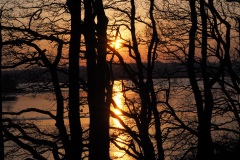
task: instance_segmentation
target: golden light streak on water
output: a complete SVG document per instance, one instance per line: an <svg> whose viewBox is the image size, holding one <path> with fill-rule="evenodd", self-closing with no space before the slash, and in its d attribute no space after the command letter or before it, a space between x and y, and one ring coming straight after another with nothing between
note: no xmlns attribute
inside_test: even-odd
<svg viewBox="0 0 240 160"><path fill-rule="evenodd" d="M115 82L113 89L114 92L113 99L115 102L118 108L114 107L112 105L112 110L116 115L121 116L122 112L121 114L121 111L117 108L123 109L124 105L122 89L122 85L120 81L115 81L114 84ZM114 127L116 127L121 128L122 126L118 120L114 118L112 118L112 122L111 122Z"/></svg>
<svg viewBox="0 0 240 160"><path fill-rule="evenodd" d="M124 119L121 110L124 110L124 99L122 89L122 82L120 81L115 81L114 83L113 92L114 90L113 99L118 107L115 107L111 106L111 110L124 121ZM123 127L118 120L118 119L112 117L111 116L110 121L111 126L115 128L112 134L117 136L115 140L120 147L122 148L126 148L128 147L124 145L124 140L128 138L124 136L126 135L121 134L121 131L116 128L123 129ZM126 154L124 151L120 150L115 146L112 143L110 151L111 158L118 160L128 160L132 159L130 157L125 155Z"/></svg>

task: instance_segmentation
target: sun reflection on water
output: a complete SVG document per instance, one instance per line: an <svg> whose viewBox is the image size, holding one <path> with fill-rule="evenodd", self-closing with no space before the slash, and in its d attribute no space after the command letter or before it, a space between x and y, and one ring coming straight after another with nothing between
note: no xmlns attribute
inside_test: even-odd
<svg viewBox="0 0 240 160"><path fill-rule="evenodd" d="M123 109L123 99L122 101L123 97L121 96L123 96L121 92L118 92L113 98L117 106L121 109ZM122 113L118 108L114 108L114 110L113 110L116 115L121 115Z"/></svg>
<svg viewBox="0 0 240 160"><path fill-rule="evenodd" d="M122 114L123 113L119 110L122 110L124 105L123 96L121 84L121 82L117 81L116 81L113 88L114 93L113 95L113 99L115 102L117 107L113 107L112 105L112 110L117 116L121 116ZM122 126L118 120L114 118L113 117L111 122L114 127L116 127L121 128Z"/></svg>
<svg viewBox="0 0 240 160"><path fill-rule="evenodd" d="M119 118L121 118L124 122L124 116L121 111L122 110L124 110L124 99L122 89L122 82L120 81L115 81L114 84L113 91L114 91L113 95L113 99L116 105L115 108L112 104L111 109ZM112 134L115 138L115 140L118 146L125 148L124 141L125 141L127 137L123 134L121 133L121 129L123 129L123 127L119 121L118 119L111 117L110 124L112 124L110 125L116 129L112 130ZM111 152L111 156L113 159L122 160L126 160L130 158L131 157L126 156L124 151L120 150L115 146L112 143Z"/></svg>

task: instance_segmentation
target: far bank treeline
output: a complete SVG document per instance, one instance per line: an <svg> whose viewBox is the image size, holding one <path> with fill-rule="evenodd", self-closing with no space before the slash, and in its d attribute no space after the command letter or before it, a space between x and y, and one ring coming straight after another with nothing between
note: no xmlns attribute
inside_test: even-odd
<svg viewBox="0 0 240 160"><path fill-rule="evenodd" d="M16 83L26 83L43 82L47 82L51 81L51 77L49 74L47 69L43 68L30 68L26 70L3 70L2 73L2 83L4 87L5 85L3 84L9 84L10 82L16 86ZM156 79L161 78L188 78L188 75L186 65L183 63L174 62L170 63L163 63L159 61L157 61L155 65L153 77ZM124 79L127 80L128 76L124 70L121 65L116 64L112 64L113 69L113 73L115 80L120 80ZM63 83L67 83L68 81L68 75L67 68L59 68L59 80ZM80 79L81 77L83 81L87 79L87 70L86 66L81 66L80 69ZM238 69L240 66L240 62L236 62L232 64L235 71L239 76L240 74L240 70ZM210 73L214 73L215 69L213 68L216 68L220 65L217 63L211 63L212 68ZM128 64L133 68L134 68L138 67L133 63ZM200 69L200 65L195 67ZM147 70L145 70L145 75L147 74ZM228 74L227 72L226 75Z"/></svg>

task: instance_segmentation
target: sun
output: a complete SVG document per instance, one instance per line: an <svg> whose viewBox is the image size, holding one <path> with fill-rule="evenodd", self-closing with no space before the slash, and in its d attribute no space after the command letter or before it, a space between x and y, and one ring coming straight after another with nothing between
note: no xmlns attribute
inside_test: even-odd
<svg viewBox="0 0 240 160"><path fill-rule="evenodd" d="M122 41L119 39L116 40L112 42L112 46L113 48L118 49L122 47Z"/></svg>

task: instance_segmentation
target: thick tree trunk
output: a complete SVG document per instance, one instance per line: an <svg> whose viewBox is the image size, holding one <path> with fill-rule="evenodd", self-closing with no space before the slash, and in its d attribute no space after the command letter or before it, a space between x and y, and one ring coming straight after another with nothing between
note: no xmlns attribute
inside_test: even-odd
<svg viewBox="0 0 240 160"><path fill-rule="evenodd" d="M82 130L80 118L79 91L79 53L80 49L81 27L81 1L79 0L75 1L71 0L68 0L67 3L71 16L71 33L69 53L69 122L70 126L71 144L71 159L72 159L76 160L81 159L82 149Z"/></svg>
<svg viewBox="0 0 240 160"><path fill-rule="evenodd" d="M110 159L109 154L110 141L109 134L109 123L110 111L110 107L106 102L106 94L105 89L106 91L106 85L110 84L109 83L106 78L106 75L108 71L106 60L107 50L107 30L108 20L105 14L102 0L96 0L95 3L95 9L97 16L97 35L98 39L97 50L98 54L97 61L97 72L98 70L97 87L97 100L100 110L100 112L96 113L98 118L94 120L96 120L97 133L99 133L100 134L96 135L99 139L97 145L99 152L98 158L96 159L106 159L104 160Z"/></svg>
<svg viewBox="0 0 240 160"><path fill-rule="evenodd" d="M0 110L1 114L0 112L0 155L1 155L0 159L4 159L4 148L3 135L3 131L2 116L2 104L1 102ZM0 21L0 60L1 64L0 65L2 69L2 26ZM0 79L1 85L1 90L2 88L2 79ZM2 72L1 70L0 77L2 77ZM1 100L2 103L2 94L0 98ZM1 12L0 14L0 19L1 17Z"/></svg>
<svg viewBox="0 0 240 160"><path fill-rule="evenodd" d="M107 28L108 20L104 12L102 2L101 0L98 0L93 3L90 1L84 0L85 14L85 18L84 23L85 27L86 25L84 33L86 45L87 68L88 76L88 101L90 113L90 129L89 160L106 160L110 159L109 154L109 145L110 141L109 136L109 123L110 109L105 100L106 96L105 90L106 88L106 71L106 58L107 36L106 32ZM97 16L97 26L94 22L94 16L92 12L94 10ZM97 34L95 36L95 30ZM97 48L97 53L95 52Z"/></svg>
<svg viewBox="0 0 240 160"><path fill-rule="evenodd" d="M151 107L150 103L150 99L148 93L148 87L145 85L141 85L143 86L139 87L140 91L141 103L142 104L141 113L139 117L141 122L138 126L140 139L141 139L142 144L141 148L142 147L144 154L144 159L148 160L149 159L155 159L155 153L154 149L153 144L150 139L148 131L149 131L149 123L151 119L151 113L152 111L150 107Z"/></svg>
<svg viewBox="0 0 240 160"><path fill-rule="evenodd" d="M92 13L92 5L91 1L85 0L84 3L85 13L84 26L85 30L84 31L84 35L86 46L87 69L87 73L88 75L87 79L88 91L88 101L90 116L90 123L89 144L89 160L93 160L98 157L99 153L98 154L99 151L97 145L99 139L97 131L97 126L96 121L98 121L98 119L97 115L101 113L96 110L100 110L97 103L96 99L97 97L96 91L97 81L97 72L96 67L97 69L96 62L96 51L95 51L97 40L96 42L95 33L95 28L94 17Z"/></svg>

